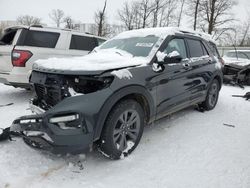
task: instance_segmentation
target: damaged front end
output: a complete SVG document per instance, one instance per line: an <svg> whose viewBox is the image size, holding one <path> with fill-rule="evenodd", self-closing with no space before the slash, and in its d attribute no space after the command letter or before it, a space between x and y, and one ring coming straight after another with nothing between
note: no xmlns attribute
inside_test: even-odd
<svg viewBox="0 0 250 188"><path fill-rule="evenodd" d="M250 65L244 66L242 66L234 64L227 64L229 65L225 65L223 71L223 79L225 84L238 85L241 87L243 87L243 85L250 85Z"/></svg>
<svg viewBox="0 0 250 188"><path fill-rule="evenodd" d="M16 119L10 129L11 132L19 133L27 144L35 148L47 150L53 153L58 153L62 154L71 153L79 153L91 150L94 139L94 128L96 124L96 116L105 101L110 95L111 91L108 87L113 80L113 76L76 76L61 74L52 74L33 71L31 81L34 85L36 97L30 101L30 109L38 115L24 116Z"/></svg>

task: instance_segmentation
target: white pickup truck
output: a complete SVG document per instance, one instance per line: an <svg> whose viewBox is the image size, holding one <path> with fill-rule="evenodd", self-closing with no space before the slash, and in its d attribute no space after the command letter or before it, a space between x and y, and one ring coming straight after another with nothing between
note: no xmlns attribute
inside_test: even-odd
<svg viewBox="0 0 250 188"><path fill-rule="evenodd" d="M32 69L32 66L35 61L39 59L45 59L53 57L63 57L82 56L87 54L106 40L105 38L94 36L89 34L83 33L76 31L67 29L51 28L39 26L33 26L29 27L25 26L14 26L6 29L0 41L0 83L3 83L7 85L11 85L15 87L30 88L29 80Z"/></svg>

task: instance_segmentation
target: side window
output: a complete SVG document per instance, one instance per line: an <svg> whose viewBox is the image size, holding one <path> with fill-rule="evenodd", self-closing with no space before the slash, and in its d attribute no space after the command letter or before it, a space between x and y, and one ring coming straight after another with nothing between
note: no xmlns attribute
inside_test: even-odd
<svg viewBox="0 0 250 188"><path fill-rule="evenodd" d="M70 49L79 50L92 51L96 46L96 42L94 38L92 37L82 36L76 35L72 35L70 45Z"/></svg>
<svg viewBox="0 0 250 188"><path fill-rule="evenodd" d="M205 48L201 45L203 45L200 40L187 39L188 47L189 45L190 56L193 57L200 57L204 55L208 55L204 53L203 48Z"/></svg>
<svg viewBox="0 0 250 188"><path fill-rule="evenodd" d="M105 42L106 40L98 38L97 37L98 46Z"/></svg>
<svg viewBox="0 0 250 188"><path fill-rule="evenodd" d="M168 43L168 44L167 48L164 51L164 53L168 54L174 51L176 51L180 54L183 59L187 58L186 46L185 45L184 39L180 39L176 38L172 40Z"/></svg>
<svg viewBox="0 0 250 188"><path fill-rule="evenodd" d="M25 33L25 37L21 44L18 45L31 46L40 47L51 48L55 48L56 45L59 37L61 35L58 33L53 32L49 32L37 31L29 30Z"/></svg>

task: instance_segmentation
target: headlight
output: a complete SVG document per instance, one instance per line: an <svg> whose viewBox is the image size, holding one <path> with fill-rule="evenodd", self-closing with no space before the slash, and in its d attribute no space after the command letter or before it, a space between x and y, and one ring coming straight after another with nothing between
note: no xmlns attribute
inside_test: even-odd
<svg viewBox="0 0 250 188"><path fill-rule="evenodd" d="M49 121L51 123L58 123L69 122L74 121L79 119L79 114L72 114L74 115L69 115L54 117L50 118Z"/></svg>

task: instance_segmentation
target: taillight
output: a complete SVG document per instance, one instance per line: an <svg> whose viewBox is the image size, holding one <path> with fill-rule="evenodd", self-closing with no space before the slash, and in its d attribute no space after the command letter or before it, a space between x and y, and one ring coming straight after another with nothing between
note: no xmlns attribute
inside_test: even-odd
<svg viewBox="0 0 250 188"><path fill-rule="evenodd" d="M13 50L12 53L12 62L13 66L20 67L25 67L26 62L28 61L33 54L29 51L21 50Z"/></svg>

